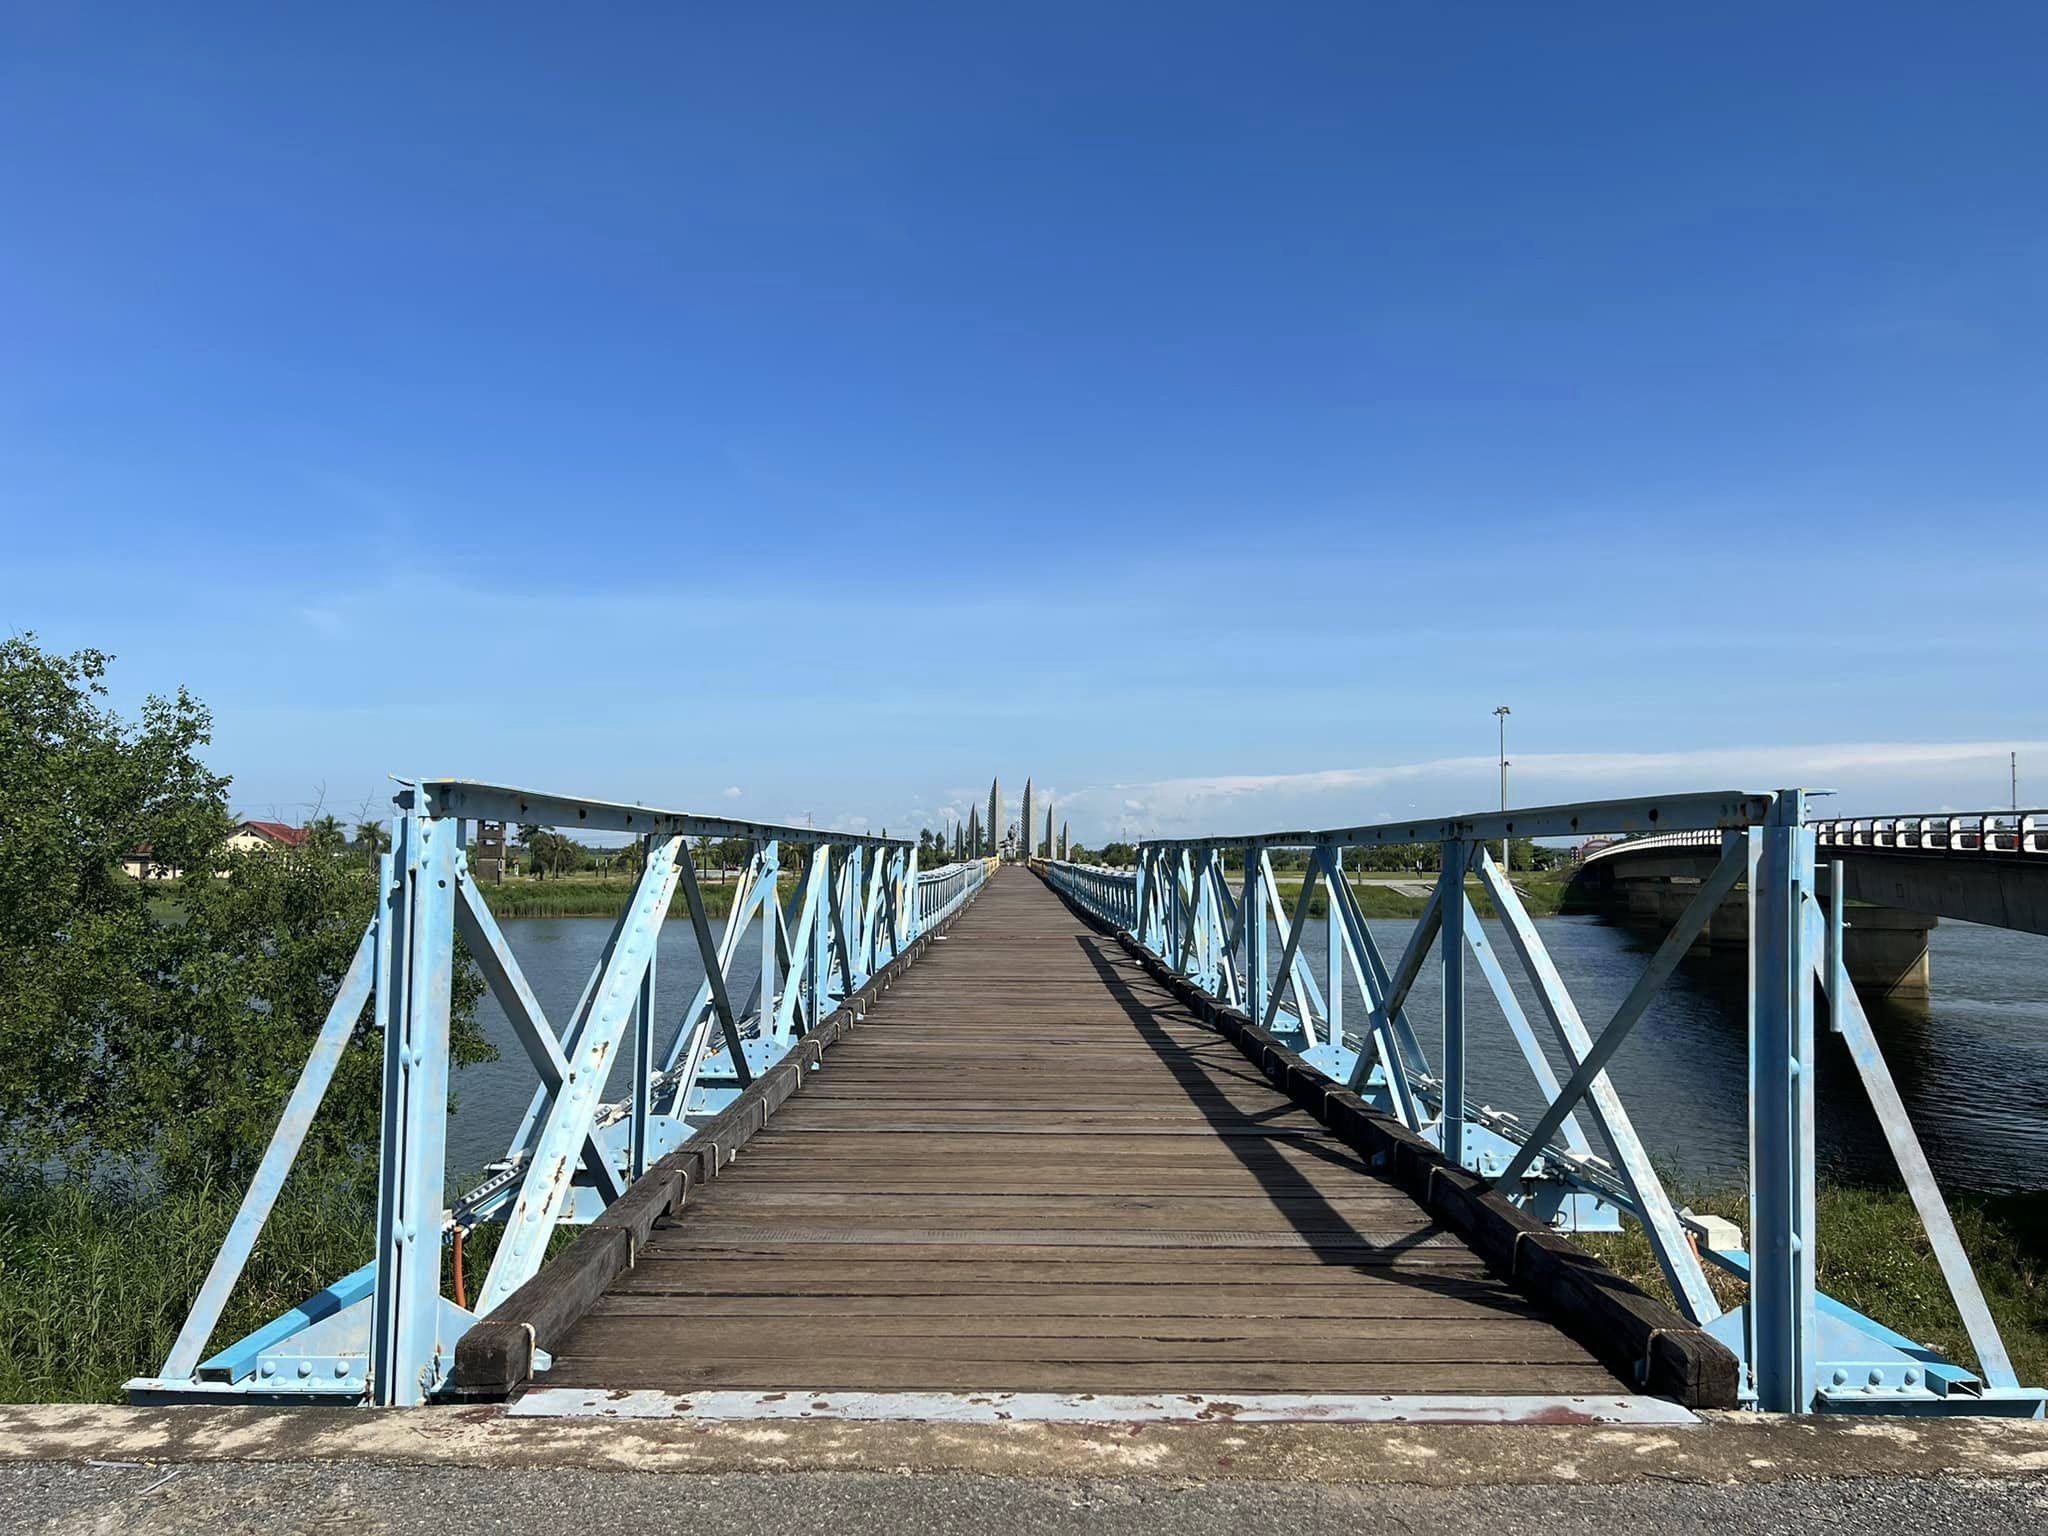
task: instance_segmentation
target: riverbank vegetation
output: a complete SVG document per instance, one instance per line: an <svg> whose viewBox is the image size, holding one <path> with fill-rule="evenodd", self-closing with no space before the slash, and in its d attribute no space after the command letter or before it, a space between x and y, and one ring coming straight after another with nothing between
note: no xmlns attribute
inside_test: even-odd
<svg viewBox="0 0 2048 1536"><path fill-rule="evenodd" d="M1418 919L1427 907L1434 877L1428 874L1347 880L1362 915L1368 919ZM1526 874L1517 872L1510 878L1526 911L1533 917L1546 917L1579 909L1574 902L1569 870L1547 870ZM1291 914L1301 892L1302 880L1275 872L1276 893L1283 907ZM1494 903L1477 880L1466 881L1466 892L1482 919L1498 916ZM1327 891L1320 884L1310 903L1310 916L1319 919L1328 915Z"/></svg>
<svg viewBox="0 0 2048 1536"><path fill-rule="evenodd" d="M1905 1190L1823 1182L1817 1192L1818 1282L1824 1292L1960 1364L1976 1369L1978 1363L1911 1200ZM1951 1213L2021 1382L2034 1386L2048 1381L2048 1191L2011 1195L1960 1195L1950 1198ZM1673 1300L1640 1227L1629 1218L1622 1233L1584 1235L1578 1240L1631 1281L1668 1304ZM1740 1191L1686 1194L1683 1203L1748 1227L1745 1196ZM1709 1264L1706 1272L1723 1306L1742 1301L1747 1286Z"/></svg>
<svg viewBox="0 0 2048 1536"><path fill-rule="evenodd" d="M131 722L106 707L107 656L92 650L57 656L25 636L0 641L0 1238L0 1396L107 1396L111 1381L156 1368L213 1255L358 946L377 899L373 861L343 856L339 824L316 820L302 844L239 852L230 847L229 780L203 764L211 718L190 695L149 699ZM298 1173L218 1337L245 1319L272 1317L365 1260L378 1138L383 1049L365 1008L343 1052ZM481 979L458 956L450 1052L458 1067L492 1057L475 1019ZM167 913L163 886L130 878L122 864L137 853L185 872Z"/></svg>
<svg viewBox="0 0 2048 1536"><path fill-rule="evenodd" d="M491 911L501 918L615 917L626 909L635 888L633 879L591 875L545 880L513 879L501 884L483 883L480 888ZM719 918L729 914L738 887L735 879L708 872L699 874L700 890L708 917ZM671 900L668 918L688 921L689 908L680 887ZM779 883L779 895L785 902L796 887L796 877L785 875Z"/></svg>

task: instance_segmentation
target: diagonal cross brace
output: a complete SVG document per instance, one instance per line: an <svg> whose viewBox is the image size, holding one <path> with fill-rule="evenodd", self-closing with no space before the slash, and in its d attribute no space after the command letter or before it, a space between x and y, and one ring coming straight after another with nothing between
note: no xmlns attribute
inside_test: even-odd
<svg viewBox="0 0 2048 1536"><path fill-rule="evenodd" d="M679 836L655 840L614 947L591 998L586 1025L566 1055L568 1069L561 1090L553 1095L540 1126L519 1194L506 1215L506 1231L485 1282L478 1309L484 1315L538 1270L553 1230L568 1207L576 1158L586 1141L626 1025L639 1001L640 981L653 954L679 875Z"/></svg>
<svg viewBox="0 0 2048 1536"><path fill-rule="evenodd" d="M372 991L375 975L376 931L374 918L363 936L230 1229L183 1324L160 1375L173 1381L191 1378L292 1167Z"/></svg>
<svg viewBox="0 0 2048 1536"><path fill-rule="evenodd" d="M1282 978L1290 977L1307 924L1307 918L1322 871L1320 860L1310 859L1291 920L1279 965L1279 973ZM1283 988L1275 985L1260 1026L1270 1032L1281 1007ZM1304 1030L1313 1044L1313 1024L1297 981L1295 985L1295 1003L1301 1012Z"/></svg>
<svg viewBox="0 0 2048 1536"><path fill-rule="evenodd" d="M1478 964L1539 1087L1547 1104L1558 1098L1561 1088L1551 1063L1541 1047L1470 900L1466 896L1464 930L1468 947ZM1561 1126L1568 1147L1578 1153L1590 1150L1574 1114L1566 1117Z"/></svg>
<svg viewBox="0 0 2048 1536"><path fill-rule="evenodd" d="M2003 1340L1867 1018L1835 946L1826 944L1821 929L1826 920L1808 897L1803 918L1808 928L1807 950L1815 956L1815 972L1829 998L1833 1023L1843 1036L1927 1236L1987 1382L1993 1388L2020 1385ZM1831 887L1837 908L1843 901L1840 878Z"/></svg>
<svg viewBox="0 0 2048 1536"><path fill-rule="evenodd" d="M557 1094L568 1073L568 1064L557 1039L497 923L466 869L459 870L458 898L455 909L456 927L536 1070L544 1096ZM584 1143L583 1163L608 1203L624 1194L626 1186L612 1163L607 1149L593 1130Z"/></svg>
<svg viewBox="0 0 2048 1536"><path fill-rule="evenodd" d="M753 1074L743 1050L739 1023L734 1012L720 960L719 948L711 934L703 900L691 861L686 858L678 861L677 871L682 885L715 1010L739 1082L744 1085L751 1082Z"/></svg>
<svg viewBox="0 0 2048 1536"><path fill-rule="evenodd" d="M1721 1314L1700 1265L1678 1223L1662 1185L1603 1070L1721 902L1747 870L1747 854L1739 844L1727 851L1689 904L1597 1041L1588 1037L1568 994L1513 892L1487 859L1482 862L1482 875L1564 1046L1576 1063L1574 1073L1492 1186L1497 1193L1512 1194L1525 1170L1543 1151L1567 1114L1599 1084L1593 1103L1595 1116L1622 1163L1622 1170L1664 1272L1686 1313L1697 1323Z"/></svg>
<svg viewBox="0 0 2048 1536"><path fill-rule="evenodd" d="M1384 1007L1384 966L1347 883L1341 877L1341 853L1319 850L1330 885L1331 912L1341 926L1332 942L1344 949L1368 1006L1368 1033L1373 1040L1397 1118L1409 1130L1420 1130L1422 1120L1404 1054L1400 1031L1406 1029L1405 1016L1397 1012L1390 1017ZM1365 1080L1367 1069L1365 1052L1359 1051L1347 1084L1355 1090Z"/></svg>
<svg viewBox="0 0 2048 1536"><path fill-rule="evenodd" d="M1441 927L1441 887L1435 885L1393 975L1387 976L1377 947L1358 912L1347 886L1344 893L1348 928L1352 928L1358 956L1369 966L1380 994L1375 999L1371 988L1367 988L1375 1029L1384 1021L1391 1022L1404 1056L1410 1056L1427 1074L1427 1058L1405 1016L1404 1002ZM1365 1080L1363 1056L1354 1064L1351 1088L1356 1088Z"/></svg>
<svg viewBox="0 0 2048 1536"><path fill-rule="evenodd" d="M1268 853L1261 851L1265 897L1275 925L1289 930L1296 938L1276 971L1292 994L1308 1043L1316 1044L1315 1019L1327 1017L1327 1004L1304 957L1299 954L1298 935L1303 929L1291 926L1278 894L1278 885ZM1307 907L1303 905L1295 915L1295 924L1305 924ZM1317 863L1312 857L1309 872L1304 875L1305 890Z"/></svg>

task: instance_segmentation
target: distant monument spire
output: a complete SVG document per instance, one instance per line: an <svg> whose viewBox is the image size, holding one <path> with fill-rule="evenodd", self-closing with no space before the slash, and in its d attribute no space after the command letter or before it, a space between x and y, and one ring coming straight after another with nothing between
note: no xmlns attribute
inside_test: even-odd
<svg viewBox="0 0 2048 1536"><path fill-rule="evenodd" d="M1063 822L1061 826L1060 845L1060 857L1062 861L1068 860L1071 854L1070 823Z"/></svg>
<svg viewBox="0 0 2048 1536"><path fill-rule="evenodd" d="M1049 797L1047 805L1045 819L1045 857L1049 860L1057 856L1055 843L1053 806Z"/></svg>
<svg viewBox="0 0 2048 1536"><path fill-rule="evenodd" d="M999 777L992 781L988 815L984 829L987 842L986 853L992 856L997 853L1002 824L1002 802Z"/></svg>
<svg viewBox="0 0 2048 1536"><path fill-rule="evenodd" d="M1018 855L1028 862L1035 852L1033 812L1034 798L1032 781L1028 776L1022 801Z"/></svg>

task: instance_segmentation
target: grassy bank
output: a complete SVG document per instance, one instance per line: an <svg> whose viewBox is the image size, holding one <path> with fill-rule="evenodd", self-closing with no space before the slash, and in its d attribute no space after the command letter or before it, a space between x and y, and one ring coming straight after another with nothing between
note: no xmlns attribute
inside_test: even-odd
<svg viewBox="0 0 2048 1536"><path fill-rule="evenodd" d="M172 1192L45 1181L29 1174L0 1175L0 1402L121 1401L124 1381L159 1372L236 1212L242 1191L215 1184ZM207 1348L218 1351L360 1267L374 1252L376 1188L374 1169L364 1162L303 1168L290 1180ZM503 1228L480 1228L467 1243L465 1270L472 1305ZM455 1296L452 1250L443 1246L443 1293ZM550 1257L576 1235L565 1226L551 1239Z"/></svg>
<svg viewBox="0 0 2048 1536"><path fill-rule="evenodd" d="M1974 1367L1977 1361L1908 1196L1901 1190L1823 1184L1818 1191L1819 1284L1827 1293L1955 1361ZM1958 1196L1950 1203L1954 1219L2021 1381L2032 1386L2048 1381L2048 1191L2010 1196ZM1624 1233L1582 1236L1581 1242L1650 1294L1672 1301L1642 1231L1631 1222ZM1691 1194L1682 1202L1747 1226L1746 1202L1740 1193ZM1709 1265L1707 1272L1724 1306L1742 1301L1746 1287Z"/></svg>
<svg viewBox="0 0 2048 1536"><path fill-rule="evenodd" d="M241 1192L210 1185L172 1193L49 1182L16 1174L0 1185L0 1401L118 1400L125 1379L158 1371L233 1217ZM213 1338L217 1350L367 1262L374 1246L374 1174L357 1169L331 1169L293 1177Z"/></svg>
<svg viewBox="0 0 2048 1536"><path fill-rule="evenodd" d="M628 878L573 874L559 879L514 878L501 885L484 884L480 887L492 912L499 917L615 917L626 909L636 885ZM718 918L729 914L737 888L737 878L724 882L700 875L700 888L708 916ZM669 918L688 920L687 901L679 887L671 902ZM785 901L794 887L794 881L785 877L778 890Z"/></svg>
<svg viewBox="0 0 2048 1536"><path fill-rule="evenodd" d="M1348 881L1364 917L1393 919L1421 917L1429 898L1398 889L1394 881L1409 885L1433 882L1434 874L1426 872L1417 875L1372 879L1353 879ZM1568 898L1569 876L1567 872L1545 872L1513 875L1513 884L1527 911L1533 916L1548 916L1572 909ZM1282 905L1291 912L1302 888L1302 877L1279 872L1276 883ZM1476 880L1467 882L1466 891L1479 915L1487 919L1497 915L1496 908ZM1309 906L1311 916L1321 918L1327 914L1327 893L1319 887Z"/></svg>

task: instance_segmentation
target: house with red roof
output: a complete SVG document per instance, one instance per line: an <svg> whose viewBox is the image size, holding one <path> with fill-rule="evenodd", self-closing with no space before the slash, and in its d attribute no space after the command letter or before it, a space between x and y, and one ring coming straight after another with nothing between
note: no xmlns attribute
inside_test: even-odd
<svg viewBox="0 0 2048 1536"><path fill-rule="evenodd" d="M227 850L237 852L302 847L307 839L307 829L272 821L247 820L240 823L226 841Z"/></svg>

